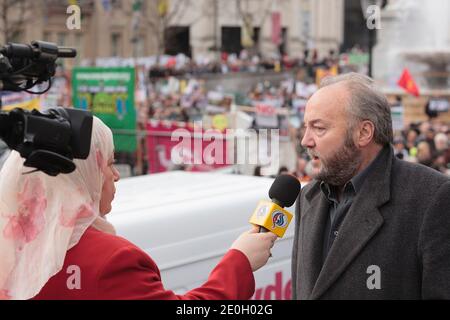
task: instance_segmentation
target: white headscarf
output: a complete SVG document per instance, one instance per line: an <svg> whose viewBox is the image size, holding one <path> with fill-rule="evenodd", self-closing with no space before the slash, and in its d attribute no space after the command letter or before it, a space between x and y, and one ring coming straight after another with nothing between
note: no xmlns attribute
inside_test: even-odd
<svg viewBox="0 0 450 320"><path fill-rule="evenodd" d="M62 269L67 250L76 245L87 228L91 226L106 232L114 233L114 228L98 213L104 177L103 171L113 153L113 140L111 131L99 118L94 117L90 154L86 160L74 160L77 169L69 174L60 174L54 178L42 172L23 174L33 169L23 165L24 161L17 152L13 151L5 163L0 173L0 299L28 299L37 295L48 280Z"/></svg>

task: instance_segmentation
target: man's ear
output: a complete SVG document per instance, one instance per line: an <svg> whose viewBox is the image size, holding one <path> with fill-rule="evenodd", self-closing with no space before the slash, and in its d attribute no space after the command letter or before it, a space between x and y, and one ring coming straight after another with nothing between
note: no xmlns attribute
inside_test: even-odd
<svg viewBox="0 0 450 320"><path fill-rule="evenodd" d="M360 123L358 129L359 127L357 138L356 145L360 148L366 147L374 138L375 127L373 123L369 120L365 120Z"/></svg>

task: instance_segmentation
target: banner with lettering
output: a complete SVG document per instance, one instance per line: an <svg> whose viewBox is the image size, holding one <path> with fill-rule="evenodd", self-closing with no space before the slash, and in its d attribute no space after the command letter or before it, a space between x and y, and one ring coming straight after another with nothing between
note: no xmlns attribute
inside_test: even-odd
<svg viewBox="0 0 450 320"><path fill-rule="evenodd" d="M180 169L182 170L199 172L204 171L209 171L230 165L230 160L227 160L227 140L224 131L214 130L205 130L199 127L193 127L193 125L181 122L150 120L147 125L147 139L148 173L156 173Z"/></svg>
<svg viewBox="0 0 450 320"><path fill-rule="evenodd" d="M278 128L279 124L278 122L277 109L279 109L280 101L275 99L269 100L271 99L267 99L263 101L253 101L253 105L255 108L256 113L255 117L256 125L260 128Z"/></svg>
<svg viewBox="0 0 450 320"><path fill-rule="evenodd" d="M111 128L114 134L115 151L133 152L136 151L137 144L136 139L136 113L134 100L135 98L135 72L134 68L106 68L90 67L88 68L74 68L72 77L73 99L73 105L77 108L91 111Z"/></svg>

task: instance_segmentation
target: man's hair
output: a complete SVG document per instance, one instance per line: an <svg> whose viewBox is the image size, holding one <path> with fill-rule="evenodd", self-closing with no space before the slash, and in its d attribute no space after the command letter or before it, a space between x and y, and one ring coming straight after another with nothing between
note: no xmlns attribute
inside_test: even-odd
<svg viewBox="0 0 450 320"><path fill-rule="evenodd" d="M386 145L393 142L393 133L390 106L384 94L377 89L372 79L364 75L352 72L335 76L329 76L324 78L320 84L321 88L338 83L343 82L348 89L350 94L349 102L346 109L350 118L350 124L349 129L352 129L360 121L368 120L372 122L375 128L374 137L374 141L381 145Z"/></svg>

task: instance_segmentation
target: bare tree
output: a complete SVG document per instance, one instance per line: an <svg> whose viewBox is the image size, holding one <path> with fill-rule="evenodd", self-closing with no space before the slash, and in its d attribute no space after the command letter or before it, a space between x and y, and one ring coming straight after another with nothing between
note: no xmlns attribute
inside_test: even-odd
<svg viewBox="0 0 450 320"><path fill-rule="evenodd" d="M193 0L174 0L170 1L158 0L146 0L146 5L148 6L144 12L140 11L136 11L128 12L128 15L133 16L136 33L138 33L140 28L145 27L150 29L155 38L158 56L163 54L165 50L165 30L176 21L180 21L183 17L188 8L193 6ZM193 21L189 23L190 26L197 22L201 17L198 19L193 19Z"/></svg>
<svg viewBox="0 0 450 320"><path fill-rule="evenodd" d="M243 27L249 29L246 31L253 35L253 28L258 27L262 33L262 29L267 18L271 12L275 0L258 0L258 5L256 6L256 10L251 11L249 3L252 0L236 0L236 6L237 12L239 16L243 23ZM260 54L260 46L261 40L253 44L252 50ZM261 17L257 21L255 17Z"/></svg>
<svg viewBox="0 0 450 320"><path fill-rule="evenodd" d="M26 23L26 16L27 12L29 12L33 5L34 1L20 0L0 0L0 35L2 36L5 43L16 40L16 39L20 34L23 31L23 27Z"/></svg>
<svg viewBox="0 0 450 320"><path fill-rule="evenodd" d="M191 7L191 0L179 0L175 2L173 7L164 14L162 14L158 11L154 12L156 13L153 17L153 19L149 19L147 23L155 31L157 35L157 39L158 55L163 54L165 49L165 32L169 25L173 23L176 19L181 20L187 8Z"/></svg>

